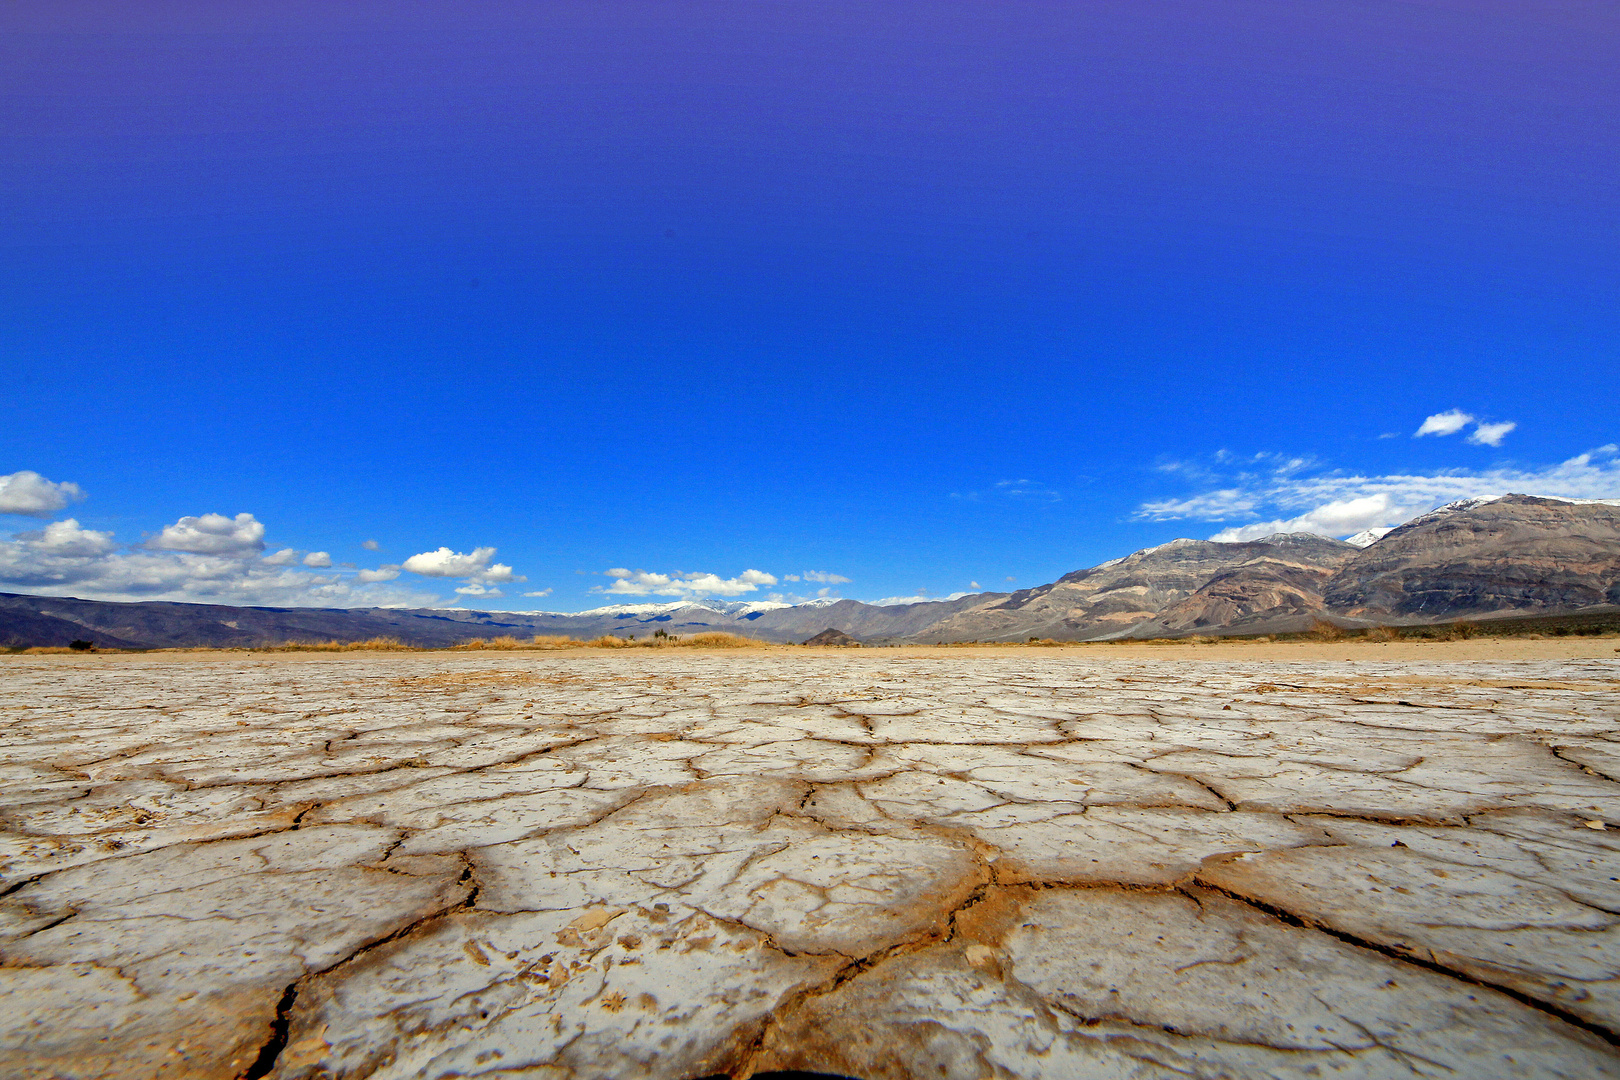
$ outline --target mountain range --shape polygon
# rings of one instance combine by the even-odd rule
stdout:
[[[1065,575],[1050,584],[1011,593],[979,593],[941,601],[878,605],[845,599],[822,599],[803,604],[707,600],[618,605],[577,613],[378,608],[358,609],[270,608],[163,602],[115,603],[71,598],[0,594],[0,646],[61,646],[80,638],[104,647],[252,646],[293,641],[359,641],[381,636],[428,648],[501,635],[644,636],[659,630],[676,635],[721,630],[769,641],[802,641],[831,628],[867,644],[1144,638],[1296,632],[1323,620],[1354,627],[1620,610],[1620,501],[1579,501],[1510,495],[1451,503],[1390,530],[1369,530],[1342,541],[1308,533],[1282,533],[1243,543],[1179,539]]]

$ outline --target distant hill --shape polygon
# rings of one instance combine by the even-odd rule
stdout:
[[[863,640],[902,638],[969,604],[1000,594],[983,594],[959,600],[880,606],[845,600],[798,605],[709,601],[614,606],[581,613],[487,612],[456,609],[336,609],[244,607],[159,601],[124,603],[0,593],[0,647],[64,646],[74,639],[87,639],[111,648],[250,647],[291,642],[358,641],[387,636],[418,647],[443,647],[470,639],[503,636],[559,635],[587,639],[607,634],[643,637],[660,630],[676,636],[720,630],[774,642],[798,641],[829,627]]]
[[[829,629],[864,643],[1117,639],[1298,631],[1323,618],[1346,625],[1401,624],[1620,610],[1620,505],[1509,495],[1451,503],[1387,532],[1372,529],[1344,541],[1292,532],[1239,543],[1180,539],[1065,575],[1053,583],[1013,593],[980,593],[949,600],[881,606],[831,598],[802,604],[710,600],[618,605],[577,613],[368,608],[364,609],[264,608],[166,602],[116,603],[0,593],[0,646],[65,645],[77,638],[116,648],[239,646],[393,637],[428,648],[502,635],[643,636],[662,630],[675,636],[719,630],[777,642],[798,642]]]
[[[824,647],[828,646],[839,647],[859,646],[860,642],[849,635],[835,629],[829,628],[805,641],[804,644],[808,646]]]

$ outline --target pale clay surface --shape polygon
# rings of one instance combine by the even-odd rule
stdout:
[[[1620,660],[1191,662],[1040,651],[937,654],[847,652],[6,658],[1,669],[0,1075],[7,1077],[378,1077],[687,1078],[795,1067],[860,1077],[1620,1077],[1620,782]]]

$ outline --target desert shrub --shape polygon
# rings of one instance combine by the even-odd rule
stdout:
[[[74,639],[68,646],[70,650],[77,651],[89,651],[94,649],[94,645],[93,641],[80,639]]]
[[[1337,640],[1343,637],[1343,630],[1337,625],[1322,619],[1313,619],[1312,623],[1306,634],[1310,638],[1321,641],[1330,641]]]
[[[522,647],[522,643],[510,635],[504,635],[491,638],[473,638],[467,639],[451,647],[457,650],[470,650],[474,651],[489,650],[514,650]]]
[[[581,647],[584,643],[570,637],[559,635],[534,635],[530,647],[545,650],[563,649]]]
[[[352,643],[351,647],[359,649],[389,651],[416,651],[414,647],[405,644],[395,637],[384,637],[380,636],[361,642]]]
[[[1364,640],[1376,642],[1385,642],[1399,639],[1401,635],[1395,628],[1388,626],[1377,626],[1367,630],[1363,636]]]

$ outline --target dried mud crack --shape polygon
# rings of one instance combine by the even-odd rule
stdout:
[[[54,657],[12,657],[0,672],[7,703],[0,735],[0,1073],[29,1079],[74,1078],[740,1077],[787,1070],[850,1077],[1620,1076],[1620,752],[1620,664],[1613,660],[1483,662],[1165,661],[1025,652],[945,656],[846,654],[178,657],[67,664]]]

